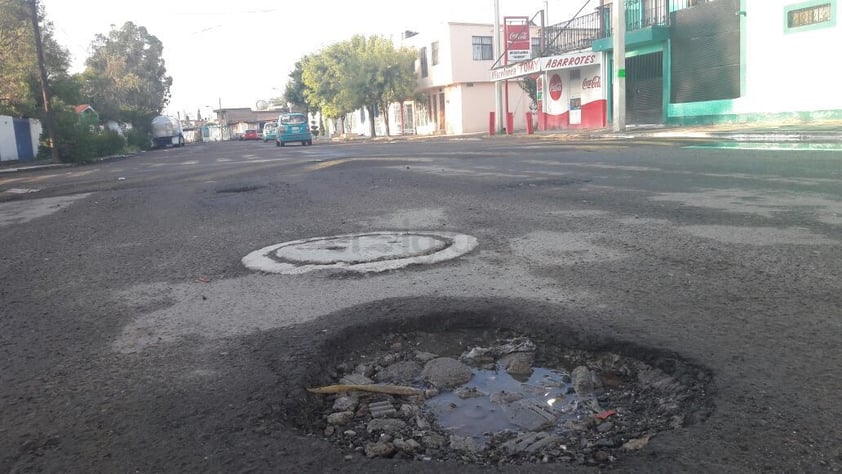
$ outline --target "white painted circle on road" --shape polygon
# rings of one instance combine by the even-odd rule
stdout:
[[[460,233],[414,231],[410,232],[375,232],[321,237],[292,241],[265,247],[249,254],[242,259],[243,264],[252,270],[284,274],[299,274],[321,269],[333,269],[363,272],[377,272],[401,268],[414,264],[432,264],[456,258],[469,252],[477,246],[476,238]]]

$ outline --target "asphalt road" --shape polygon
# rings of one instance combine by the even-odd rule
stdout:
[[[764,151],[685,148],[692,143],[618,140],[574,142],[498,137],[276,147],[260,142],[235,142],[162,150],[93,165],[3,174],[0,183],[0,472],[486,472],[488,467],[353,456],[294,426],[306,422],[304,386],[328,374],[336,361],[390,331],[499,327],[547,335],[583,347],[680,357],[711,371],[711,416],[653,438],[643,450],[618,459],[606,468],[634,472],[825,472],[842,470],[842,291],[842,153],[823,151]],[[432,230],[465,233],[478,238],[478,249],[450,262],[366,275],[311,273],[300,275],[259,274],[246,269],[239,259],[258,248],[295,239],[380,230]],[[499,466],[500,472],[557,472],[573,466]]]

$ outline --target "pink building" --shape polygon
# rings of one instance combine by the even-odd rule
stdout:
[[[460,134],[489,132],[489,114],[495,110],[494,82],[489,74],[501,52],[493,50],[494,27],[490,24],[456,23],[442,23],[438,28],[422,33],[405,32],[401,45],[417,50],[416,71],[418,75],[418,89],[426,98],[421,102],[403,104],[404,116],[404,133],[431,134]],[[515,80],[509,82],[508,107],[515,119],[514,129],[525,129],[527,116],[536,106]],[[540,41],[539,28],[533,26],[532,39]]]

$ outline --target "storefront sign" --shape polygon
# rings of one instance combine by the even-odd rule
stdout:
[[[526,61],[501,68],[492,70],[491,73],[491,77],[492,81],[498,81],[533,74],[540,72],[540,60],[534,59],[535,60]]]
[[[601,88],[601,77],[598,75],[591,78],[585,78],[582,83],[582,89],[596,89]]]
[[[559,74],[553,74],[549,81],[549,94],[552,100],[557,101],[561,98],[563,88],[562,84],[562,80]]]
[[[589,66],[600,64],[600,54],[590,53],[576,53],[536,59],[520,62],[503,67],[491,70],[491,81],[498,81],[510,79],[522,76],[534,74],[544,71],[548,71]],[[597,75],[592,81],[588,87],[583,86],[583,88],[597,88],[601,87],[600,79]]]
[[[586,53],[578,53],[555,56],[546,58],[542,58],[542,63],[541,67],[543,71],[570,68],[581,67],[583,66],[599,64],[599,55],[591,52]]]
[[[506,57],[509,62],[526,60],[531,58],[531,49],[530,26],[528,17],[504,17],[504,32]]]

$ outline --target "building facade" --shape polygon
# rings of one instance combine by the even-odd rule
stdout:
[[[699,31],[701,25],[713,26],[722,21],[712,42],[727,60],[707,66],[705,55],[700,53],[688,54],[699,47],[687,33],[671,36],[668,48],[669,65],[664,67],[670,75],[669,102],[664,116],[667,123],[702,123],[706,122],[842,118],[842,94],[836,81],[842,69],[830,50],[842,44],[842,26],[837,19],[837,0],[719,0],[673,13],[673,30]]]
[[[842,95],[834,83],[841,67],[826,51],[842,42],[842,25],[837,20],[837,0],[623,0],[626,13],[625,58],[625,82],[626,122],[631,125],[658,124],[680,124],[825,119],[842,119]],[[615,75],[611,18],[612,1],[604,1],[595,11],[543,29],[539,37],[543,46],[540,58],[494,69],[489,73],[493,80],[535,79],[538,99],[538,129],[603,128],[612,122],[613,82]]]
[[[418,89],[425,100],[394,105],[391,122],[406,133],[427,134],[463,134],[489,131],[489,114],[495,111],[495,86],[489,72],[501,56],[493,47],[494,25],[450,22],[424,33],[405,32],[402,45],[417,50],[416,72],[418,76]],[[531,98],[515,80],[510,82],[506,96],[508,100],[508,109],[514,118],[514,128],[525,128],[527,116],[534,108]],[[532,26],[532,36],[539,39],[539,29]]]
[[[767,121],[772,120],[842,118],[842,96],[834,82],[840,67],[827,53],[825,46],[842,44],[842,26],[837,21],[837,0],[626,0],[626,111],[628,124],[662,123],[673,124]],[[603,54],[608,78],[614,77],[611,59],[613,40],[610,35],[610,2],[605,2],[599,12],[607,34],[593,42],[592,50]],[[610,121],[611,83],[606,90],[607,114]]]

